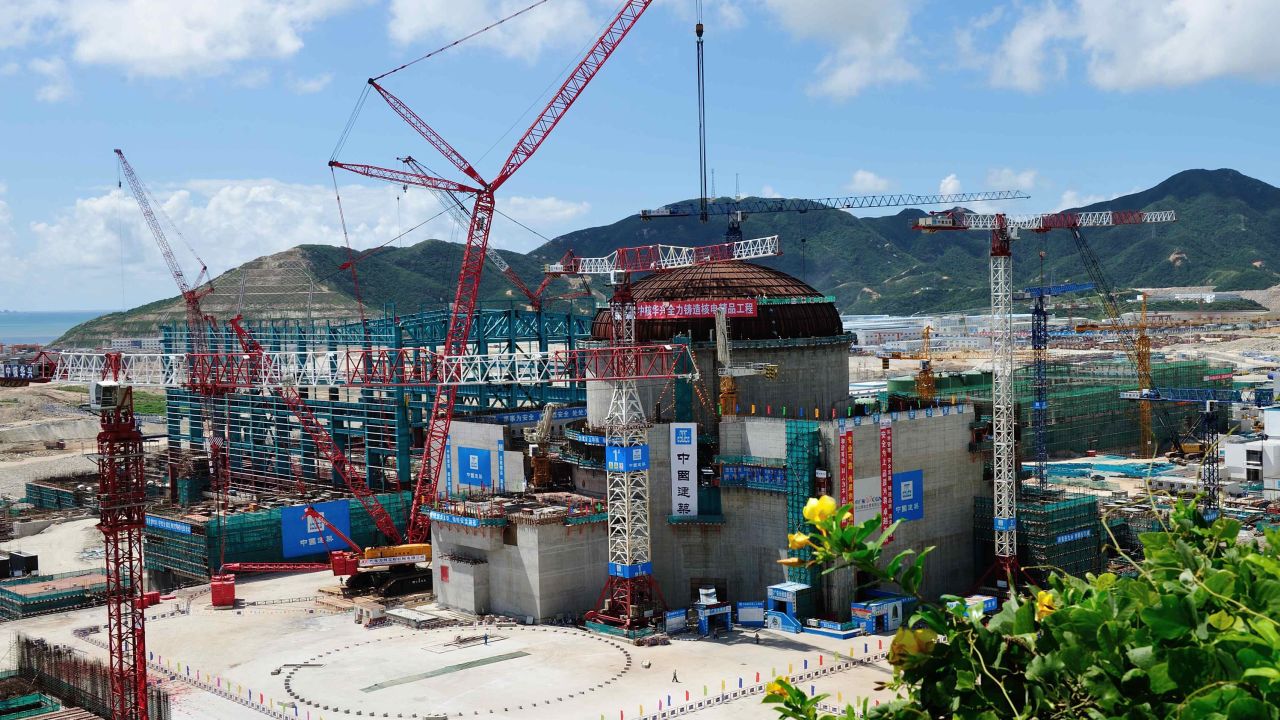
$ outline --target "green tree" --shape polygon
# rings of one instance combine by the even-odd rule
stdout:
[[[884,685],[900,695],[896,701],[860,710],[867,718],[1121,718],[1136,720],[1175,718],[1280,719],[1280,532],[1268,529],[1262,542],[1238,543],[1239,521],[1223,517],[1207,523],[1194,504],[1178,501],[1173,508],[1165,531],[1142,534],[1145,555],[1134,577],[1090,574],[1083,579],[1053,573],[1046,588],[1011,598],[989,619],[967,611],[958,597],[944,596],[939,603],[925,602],[895,636],[889,657],[895,677]],[[878,534],[879,520],[850,525],[851,505],[836,509],[829,497],[809,503],[817,512],[805,514],[813,530],[789,536],[789,545],[813,547],[813,562],[832,568],[848,564],[875,582],[894,582],[918,598],[923,554],[912,559],[908,550],[883,564],[882,548],[893,527]],[[807,720],[856,717],[852,706],[839,716],[820,713],[816,704],[826,696],[810,697],[781,678],[771,684],[764,702],[774,704],[781,717]]]

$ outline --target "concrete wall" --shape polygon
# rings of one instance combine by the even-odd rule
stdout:
[[[784,494],[733,487],[720,490],[724,524],[684,525],[667,522],[671,510],[669,456],[666,425],[651,431],[651,516],[655,573],[673,605],[689,594],[700,579],[722,579],[730,601],[762,599],[767,585],[786,579],[776,561],[784,556],[786,528],[786,503]],[[972,518],[973,496],[984,492],[981,459],[966,452],[972,414],[908,418],[904,412],[894,424],[894,469],[898,471],[923,470],[924,520],[904,523],[889,549],[936,547],[926,567],[926,591],[933,595],[966,591],[974,578]],[[722,454],[784,459],[786,455],[785,420],[768,418],[730,418],[720,424]],[[852,428],[854,435],[854,476],[880,482],[879,429],[869,421]],[[822,440],[818,467],[830,472],[833,492],[839,492],[837,422],[819,423]],[[847,575],[828,594],[832,607],[846,607],[854,579]],[[712,458],[699,458],[701,464],[708,464]]]
[[[462,528],[438,521],[433,524],[433,548],[436,559],[433,579],[437,601],[445,606],[477,614],[498,614],[544,621],[560,614],[579,614],[594,605],[603,586],[606,573],[606,527],[603,522],[569,526],[559,523],[536,525],[519,523],[503,528]],[[445,582],[442,570],[447,567],[449,579]]]
[[[785,572],[776,562],[786,553],[786,497],[781,493],[739,488],[720,489],[723,523],[670,524],[671,500],[669,425],[663,424],[650,429],[650,524],[655,576],[670,607],[687,607],[698,585],[713,584],[724,590],[723,600],[762,600],[767,586],[785,580]],[[902,412],[893,423],[894,471],[922,470],[924,519],[902,524],[888,552],[936,546],[926,565],[925,592],[930,595],[967,592],[978,572],[973,563],[973,497],[991,492],[982,481],[982,457],[967,452],[971,413],[909,417]],[[433,525],[438,556],[453,552],[487,560],[489,612],[543,618],[564,612],[580,612],[592,606],[603,583],[607,551],[605,526],[517,526],[508,531],[508,543],[500,531],[478,530],[459,532],[441,522]],[[785,420],[775,418],[730,418],[720,423],[721,454],[786,458]],[[854,477],[873,483],[878,494],[880,469],[879,428],[868,419],[852,429],[854,436]],[[821,443],[818,466],[831,474],[832,492],[839,494],[838,422],[820,422]],[[836,616],[846,614],[854,583],[851,572],[827,577],[822,595]],[[437,596],[443,604],[470,610],[478,592],[464,584],[455,590],[437,581]],[[603,472],[577,471],[579,485],[603,488]],[[711,457],[699,457],[699,465],[710,465]]]
[[[760,377],[744,377],[738,379],[740,413],[747,414],[752,403],[756,404],[758,413],[764,414],[766,406],[772,406],[774,414],[780,414],[783,407],[825,408],[848,400],[848,344],[842,340],[821,344],[806,344],[806,340],[798,340],[790,345],[766,348],[734,346],[733,363],[776,363],[779,367],[778,378],[771,380]],[[719,384],[714,345],[699,342],[693,346],[703,392],[713,404],[719,401]],[[670,405],[672,398],[671,382],[664,380],[645,380],[636,383],[642,405],[648,418],[653,419],[655,404],[661,397],[664,405]],[[591,427],[602,427],[608,408],[610,394],[607,383],[587,383],[588,423]]]
[[[463,484],[462,468],[459,463],[459,447],[465,447],[488,451],[490,467],[490,482],[496,484],[499,479],[499,440],[503,445],[503,471],[506,492],[522,492],[525,488],[525,458],[522,452],[511,449],[511,427],[499,424],[467,422],[455,420],[450,427],[450,457],[448,485],[454,494],[480,490],[478,487]]]

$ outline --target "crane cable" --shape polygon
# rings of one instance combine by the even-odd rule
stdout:
[[[330,158],[331,161],[335,160],[344,146],[369,94],[371,83],[377,81],[454,47],[525,13],[549,1],[547,0],[537,0],[536,2],[501,19],[437,49],[375,77],[366,83],[336,143]]]
[[[702,6],[702,0],[696,0],[696,23],[695,27],[696,41],[696,71],[699,147],[699,174],[700,182],[699,205],[699,219],[703,224],[708,221],[706,128],[705,115],[704,51],[703,46],[703,36],[704,30]]]
[[[337,206],[346,250],[347,260],[346,264],[350,269],[352,278],[354,295],[357,303],[362,327],[368,332],[368,328],[363,301],[360,294],[356,264],[353,260],[353,253],[348,233],[339,189],[336,179],[336,172],[330,167]]]
[[[403,64],[376,77],[372,78],[373,82],[379,80],[458,45],[527,12],[547,2],[549,0],[539,0],[526,7],[470,34],[426,54],[416,59]]]

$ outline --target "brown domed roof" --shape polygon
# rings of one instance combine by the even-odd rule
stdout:
[[[651,274],[633,283],[632,292],[636,302],[667,300],[769,298],[813,298],[823,295],[807,284],[781,271],[741,261],[710,264]],[[730,336],[736,340],[783,339],[834,336],[844,332],[838,312],[831,302],[809,302],[793,304],[758,304],[756,317],[729,318]],[[636,326],[636,342],[667,342],[680,333],[688,335],[696,342],[710,339],[714,326],[714,317],[674,320],[638,320]],[[607,339],[611,332],[607,310],[597,312],[591,333],[595,339]]]

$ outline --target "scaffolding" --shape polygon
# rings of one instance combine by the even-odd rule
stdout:
[[[164,580],[176,585],[208,582],[211,576],[217,573],[225,538],[225,562],[284,562],[282,512],[283,506],[258,511],[233,513],[220,517],[202,514],[168,515],[149,513],[144,533],[144,566],[147,570],[169,574]],[[383,536],[358,500],[349,498],[350,538],[362,547],[383,545]],[[407,509],[411,501],[411,491],[377,495],[376,500],[392,514],[398,529],[404,530]],[[317,545],[314,554],[287,558],[287,562],[326,562],[329,551],[347,548]]]
[[[1080,455],[1090,450],[1113,451],[1138,448],[1139,442],[1138,404],[1118,398],[1120,391],[1136,389],[1139,383],[1132,366],[1122,359],[1076,363],[1058,362],[1048,364],[1045,370],[1048,393],[1045,434],[1048,455]],[[1152,360],[1152,377],[1156,387],[1231,388],[1231,368],[1211,366],[1207,361]],[[973,402],[979,415],[990,415],[990,372],[969,372],[935,377],[938,400],[956,398]],[[1017,425],[1028,433],[1031,426],[1035,388],[1034,369],[1029,366],[1017,369],[1013,377]],[[1157,414],[1155,428],[1160,440],[1165,440],[1174,432],[1181,432],[1199,415],[1197,406],[1169,404],[1168,415]],[[897,378],[889,381],[888,394],[915,398],[914,378]]]
[[[799,420],[786,420],[786,493],[787,527],[790,532],[799,532],[804,526],[803,508],[812,495],[814,478],[818,460],[819,436],[818,422]],[[812,567],[787,567],[788,580],[814,586],[818,572]],[[809,561],[813,553],[809,548],[790,551],[790,556]]]
[[[1049,574],[1055,571],[1077,576],[1101,572],[1103,561],[1103,533],[1097,496],[1087,494],[1079,494],[1051,488],[1047,489],[1023,485],[1019,492],[1017,507],[1018,529],[1018,564],[1037,585],[1044,586]],[[993,521],[992,498],[976,497],[974,508],[975,561],[978,567],[990,567],[994,557],[994,540],[990,531]]]
[[[266,498],[342,487],[342,481],[280,398],[256,389],[215,396],[210,404],[189,389],[169,388],[167,394],[168,475],[171,500],[184,504],[198,501],[208,481],[208,459],[205,455],[205,407],[214,414],[208,427],[226,442],[229,486],[233,491]],[[394,493],[410,487],[422,455],[423,433],[435,397],[432,388],[400,387],[350,387],[336,385],[298,389],[319,421],[366,478],[371,490]],[[349,351],[420,349],[433,351],[443,344],[450,314],[443,311],[397,316],[390,307],[381,318],[359,323],[300,320],[277,320],[243,323],[266,351],[296,357],[300,368],[316,357],[344,358]],[[530,352],[577,348],[579,341],[590,339],[592,315],[525,311],[511,308],[477,310],[467,349],[467,353]],[[476,385],[458,388],[458,415],[478,415],[501,409],[538,408],[549,402],[580,404],[586,401],[584,384],[513,383],[505,386]],[[229,324],[209,328],[208,349],[215,353],[241,353],[239,342]],[[185,326],[162,328],[163,353],[193,352],[194,344]]]
[[[37,690],[52,696],[70,706],[82,708],[105,718],[111,716],[111,681],[107,664],[99,660],[88,658],[81,650],[69,646],[49,643],[43,639],[17,634],[15,641],[17,670],[14,676],[30,681]],[[157,684],[148,684],[146,688],[148,717],[152,720],[169,720],[172,716],[168,692]]]
[[[0,616],[9,620],[101,604],[105,597],[107,578],[103,570],[82,570],[50,575],[36,575],[0,582]]]

